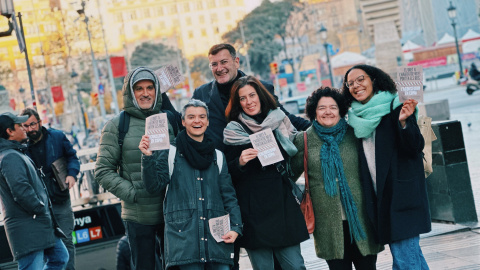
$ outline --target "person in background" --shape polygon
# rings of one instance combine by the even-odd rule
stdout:
[[[383,250],[383,246],[375,243],[375,239],[373,229],[367,215],[360,178],[357,143],[353,130],[344,119],[348,108],[344,98],[338,89],[323,87],[313,92],[307,99],[305,109],[307,116],[313,123],[307,131],[298,133],[295,138],[294,143],[298,150],[297,154],[292,158],[292,169],[295,175],[299,176],[304,170],[304,157],[305,151],[304,136],[306,132],[307,144],[308,175],[310,191],[315,218],[315,228],[313,234],[317,256],[327,261],[330,270],[352,269],[352,262],[357,270],[376,270],[377,253]]]
[[[348,123],[353,127],[355,135],[360,141],[360,176],[364,191],[368,217],[374,226],[376,239],[381,244],[389,244],[393,259],[393,269],[429,269],[419,244],[419,235],[431,231],[431,224],[423,162],[423,154],[424,140],[417,124],[416,113],[417,100],[409,99],[400,104],[395,84],[391,77],[379,68],[367,65],[356,65],[348,70],[344,77],[343,93],[351,107],[348,113]]]
[[[27,120],[29,116],[16,116],[10,113],[2,113],[0,118],[0,202],[2,209],[5,230],[11,253],[18,264],[18,270],[24,270],[52,269],[59,270],[64,269],[68,261],[69,255],[62,241],[55,236],[51,213],[48,206],[48,197],[39,172],[29,157],[25,154],[26,148],[23,144],[27,139],[27,135],[22,125]]]
[[[32,108],[27,108],[22,111],[21,115],[27,116],[29,118],[22,124],[27,133],[28,138],[27,151],[28,156],[33,160],[36,166],[42,170],[45,176],[44,180],[57,222],[67,238],[62,239],[69,253],[69,260],[66,269],[71,270],[75,269],[75,248],[72,238],[72,234],[74,227],[74,216],[71,203],[69,190],[75,185],[80,169],[80,163],[75,150],[70,142],[62,131],[51,129],[47,129],[42,126],[42,122],[36,110]],[[65,158],[67,170],[67,176],[64,182],[69,186],[64,190],[61,189],[53,172],[52,163],[61,158]]]
[[[74,144],[72,145],[77,145],[79,149],[81,149],[80,142],[79,144],[78,138],[78,134],[80,130],[75,124],[73,121],[72,124],[70,135],[71,134],[74,141]]]
[[[209,113],[208,108],[204,102],[192,99],[184,107],[182,111],[182,123],[185,129],[178,134],[172,148],[153,152],[149,150],[150,140],[148,135],[144,135],[138,147],[142,152],[142,178],[149,193],[159,194],[168,186],[164,204],[165,230],[165,248],[166,268],[176,266],[181,270],[229,270],[233,263],[234,242],[242,232],[242,221],[239,207],[223,153],[215,149],[213,141],[205,132],[209,124]],[[219,242],[212,236],[209,221],[228,214],[230,222],[230,230],[224,234]],[[172,151],[176,151],[174,157]]]
[[[289,119],[278,106],[274,98],[265,88],[259,80],[252,76],[246,76],[237,80],[232,87],[232,93],[225,115],[229,122],[224,131],[225,151],[229,169],[235,186],[244,224],[244,230],[243,237],[239,238],[239,245],[246,249],[254,270],[273,270],[275,257],[283,270],[294,270],[305,269],[304,261],[300,251],[300,243],[309,238],[304,218],[299,205],[293,196],[289,180],[281,175],[289,172],[280,171],[280,168],[289,168],[289,159],[296,154],[297,150],[292,141],[296,131]],[[269,128],[272,130],[284,160],[277,164],[263,166],[257,157],[258,151],[253,148],[249,135]]]

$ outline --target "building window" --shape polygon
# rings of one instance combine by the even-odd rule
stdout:
[[[231,18],[231,13],[232,12],[228,11],[224,13],[226,14],[225,15],[226,19],[231,19],[232,17]]]
[[[219,34],[219,27],[215,27],[214,30],[215,34]]]
[[[177,8],[176,4],[172,5],[170,7],[170,13],[172,14],[176,14],[177,12]]]
[[[187,17],[186,19],[186,23],[189,27],[192,23],[192,21],[190,17]]]
[[[130,17],[132,20],[136,20],[137,19],[137,15],[136,10],[133,10],[132,12],[131,10]]]
[[[229,4],[229,0],[222,0],[221,3],[222,1],[222,6],[228,6]]]
[[[121,12],[117,12],[115,16],[116,22],[121,23],[123,20],[123,13]]]
[[[147,25],[147,30],[150,31],[152,30],[152,26],[149,22]]]
[[[139,29],[138,25],[133,25],[132,29],[135,35],[138,34],[139,30]]]
[[[215,8],[216,6],[215,0],[208,0],[208,8]]]
[[[159,6],[161,7],[157,7],[156,12],[157,12],[157,16],[163,16],[164,15],[163,6]]]
[[[218,15],[216,14],[211,14],[211,22],[213,23],[217,23],[218,21]]]
[[[188,2],[184,3],[184,12],[190,12],[190,4],[191,3]]]
[[[206,37],[207,35],[206,29],[201,29],[201,33],[202,37]]]
[[[196,9],[199,10],[203,10],[204,9],[203,2],[204,1],[197,1],[196,5]]]
[[[165,29],[166,28],[165,21],[160,21],[160,28]]]
[[[150,18],[150,9],[146,8],[144,10],[144,17],[146,18]]]
[[[188,31],[188,37],[189,39],[193,39],[194,37],[194,32],[192,31]]]

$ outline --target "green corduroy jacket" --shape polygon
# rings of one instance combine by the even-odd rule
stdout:
[[[316,133],[313,126],[306,130],[307,136],[308,162],[308,173],[310,189],[315,218],[315,229],[313,233],[316,253],[317,256],[326,260],[343,259],[344,253],[344,236],[343,231],[342,208],[338,186],[337,184],[337,196],[331,197],[325,193],[324,182],[321,169],[320,150],[323,142]],[[353,129],[349,127],[342,141],[339,146],[344,167],[344,172],[358,210],[358,214],[360,222],[367,236],[367,238],[356,243],[362,255],[373,255],[382,251],[384,247],[375,243],[372,228],[369,222],[365,208],[363,194],[359,174],[359,169],[357,144]],[[294,142],[299,152],[292,159],[292,167],[294,174],[298,176],[304,171],[304,132],[301,132],[296,135]]]

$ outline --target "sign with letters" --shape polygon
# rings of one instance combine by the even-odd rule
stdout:
[[[168,126],[168,121],[166,113],[161,113],[150,116],[146,118],[145,134],[149,136],[150,142],[149,150],[152,151],[167,149],[169,149],[170,143],[169,139]]]
[[[272,131],[270,128],[261,131],[256,133],[249,136],[252,143],[254,149],[258,150],[258,156],[257,156],[261,163],[264,167],[275,163],[284,160],[279,147],[276,141]]]
[[[419,102],[423,102],[423,67],[419,65],[417,66],[403,66],[397,68],[397,80],[396,84],[400,102],[402,103],[408,99],[413,99]]]

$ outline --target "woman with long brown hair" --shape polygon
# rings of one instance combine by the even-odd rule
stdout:
[[[277,106],[275,99],[255,77],[248,76],[238,79],[233,86],[229,103],[225,113],[229,123],[224,131],[224,142],[227,146],[225,152],[230,173],[235,187],[244,225],[243,237],[238,239],[239,245],[247,250],[253,269],[257,270],[274,270],[274,255],[279,262],[283,270],[294,269],[305,269],[303,257],[300,252],[300,243],[309,237],[301,210],[292,193],[288,178],[281,176],[290,172],[289,160],[298,151],[292,141],[296,132],[289,119]],[[249,135],[268,129],[272,130],[276,141],[285,160],[275,164],[263,166],[257,157],[258,151],[253,148]]]

